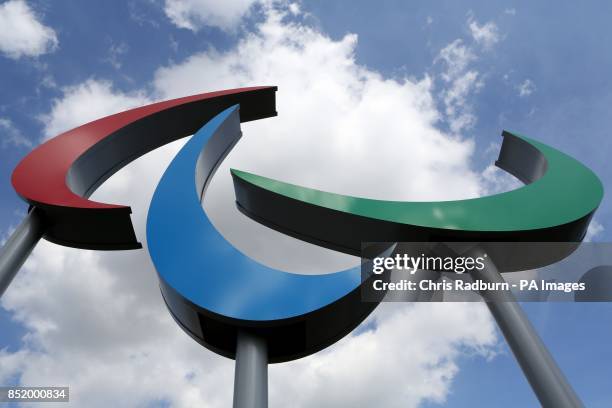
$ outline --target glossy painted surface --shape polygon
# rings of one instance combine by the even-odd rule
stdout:
[[[547,228],[575,221],[591,213],[597,208],[603,197],[603,187],[597,176],[589,169],[573,158],[549,146],[523,136],[514,135],[529,143],[543,154],[547,162],[547,170],[543,176],[534,182],[512,191],[474,199],[434,202],[407,202],[378,200],[341,195],[290,184],[242,171],[231,169],[234,176],[259,187],[293,199],[326,208],[369,218],[416,226],[453,230],[474,231],[518,231]]]
[[[121,250],[141,248],[130,218],[131,208],[120,204],[95,202],[88,198],[105,180],[127,164],[150,151],[180,138],[192,135],[217,113],[230,106],[241,104],[241,121],[247,121],[276,116],[275,103],[276,87],[252,87],[207,93],[160,102],[129,110],[99,119],[66,132],[42,144],[31,152],[18,164],[13,173],[12,182],[17,193],[32,206],[38,209],[44,224],[44,238],[61,245],[98,250]]]
[[[237,107],[232,107],[219,114],[194,135],[173,160],[164,174],[156,190],[150,206],[147,223],[147,237],[149,251],[160,277],[178,293],[199,307],[228,318],[255,321],[269,321],[300,316],[327,306],[348,294],[360,285],[361,281],[359,268],[323,275],[301,275],[288,273],[267,267],[247,257],[225,240],[215,228],[203,210],[194,175],[200,153],[210,139],[225,125],[230,127],[234,133],[239,131]]]
[[[77,159],[94,146],[102,141],[114,132],[150,115],[195,101],[214,98],[225,95],[266,88],[267,87],[252,87],[200,94],[161,102],[129,110],[94,121],[68,131],[46,142],[35,149],[18,164],[13,173],[12,180],[13,186],[18,194],[32,204],[42,204],[80,208],[124,208],[127,206],[95,202],[74,193],[67,184],[67,174],[70,168]]]

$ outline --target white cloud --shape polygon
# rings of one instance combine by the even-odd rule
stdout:
[[[449,82],[453,80],[466,70],[469,64],[475,60],[476,56],[471,48],[464,43],[462,39],[457,39],[446,46],[440,51],[436,60],[439,61],[443,61],[446,65],[446,71],[442,73],[442,77],[445,81]]]
[[[54,51],[58,45],[58,41],[55,31],[41,23],[35,14],[25,1],[21,0],[10,0],[0,5],[0,52],[10,58],[16,59],[25,56],[33,57]]]
[[[451,132],[457,134],[470,129],[475,125],[476,121],[472,106],[467,99],[479,91],[484,85],[484,76],[471,66],[479,59],[475,45],[480,45],[480,51],[490,51],[493,45],[500,40],[499,30],[493,22],[489,22],[481,26],[474,19],[472,12],[469,12],[467,21],[472,39],[472,43],[467,43],[462,39],[456,39],[440,50],[434,62],[442,64],[444,68],[440,75],[443,81],[443,88],[440,95],[444,108],[445,118]]]
[[[585,238],[584,239],[585,242],[590,242],[604,231],[604,227],[601,223],[594,219],[590,222]]]
[[[290,3],[288,7],[289,10],[292,15],[297,15],[301,13],[301,9],[299,4],[297,3]]]
[[[520,181],[508,173],[502,170],[498,167],[492,164],[485,168],[485,169],[482,173],[483,181],[486,187],[486,194],[490,195],[513,190],[519,188],[524,185]],[[495,151],[499,151],[499,145]]]
[[[455,359],[467,350],[479,357],[490,357],[495,340],[494,325],[484,304],[440,304],[422,303],[414,305],[390,303],[380,306],[377,329],[344,339],[328,350],[306,359],[271,367],[270,383],[277,385],[271,390],[271,406],[318,407],[391,407],[403,408],[420,406],[425,401],[443,404],[447,398],[452,380],[460,372]],[[472,329],[477,326],[482,328],[476,332]]]
[[[9,146],[20,147],[32,147],[33,145],[31,141],[21,133],[21,132],[13,123],[10,119],[4,117],[0,117],[0,145],[4,148]]]
[[[459,133],[464,130],[471,128],[475,123],[476,119],[472,112],[472,107],[467,101],[468,97],[473,93],[477,91],[484,85],[481,79],[478,71],[469,68],[471,63],[476,60],[476,56],[472,48],[464,43],[461,39],[457,39],[442,49],[436,58],[436,62],[442,62],[445,68],[441,75],[445,85],[441,95],[442,100],[445,107],[445,114],[450,128],[453,133]]]
[[[110,64],[114,68],[118,70],[122,67],[121,57],[126,54],[129,50],[129,46],[124,41],[119,43],[114,43],[110,45],[108,52],[108,56],[103,60]]]
[[[226,0],[222,1],[214,0],[165,0],[165,12],[167,16],[177,27],[197,31],[204,26],[211,26],[230,31],[236,28],[239,24],[242,18],[247,15],[252,5],[259,0]]]
[[[348,194],[391,199],[449,199],[482,194],[481,178],[468,168],[473,149],[472,141],[445,134],[436,128],[442,115],[436,108],[431,79],[389,79],[355,62],[356,35],[333,40],[313,28],[284,22],[280,13],[268,9],[268,18],[228,52],[206,51],[158,70],[153,83],[154,95],[138,92],[126,94],[114,89],[109,81],[91,80],[65,89],[44,120],[47,137],[95,118],[151,100],[244,85],[278,85],[278,117],[242,125],[244,136],[213,179],[205,209],[224,235],[241,250],[271,265],[301,273],[330,271],[354,264],[356,259],[313,247],[271,231],[242,216],[230,203],[234,202],[229,166],[312,187]],[[155,271],[145,251],[99,252],[72,249],[41,242],[1,301],[28,328],[23,348],[19,352],[0,351],[0,382],[18,374],[23,384],[70,384],[72,406],[105,407],[144,407],[155,401],[165,401],[174,407],[229,407],[232,393],[233,363],[198,346],[175,325],[162,302]],[[375,329],[347,337],[324,352],[298,361],[270,367],[270,391],[272,406],[337,406],[348,401],[352,406],[371,406],[374,400],[383,406],[412,407],[424,401],[443,402],[458,371],[457,359],[465,353],[487,355],[496,340],[492,321],[483,305],[385,304],[374,313]],[[146,214],[150,197],[166,165],[183,143],[179,141],[153,152],[115,174],[94,196],[95,200],[131,204],[137,235],[144,241]]]
[[[532,94],[536,89],[535,83],[531,80],[529,79],[525,79],[522,83],[517,86],[517,88],[520,97],[526,97]]]
[[[145,26],[149,25],[155,28],[159,28],[160,25],[158,21],[150,16],[147,8],[140,7],[140,6],[135,0],[131,0],[127,2],[129,17],[131,20],[140,26]]]
[[[116,113],[126,109],[139,106],[149,101],[143,92],[138,92],[127,94],[113,91],[111,82],[102,80],[90,79],[80,84],[64,88],[62,98],[54,100],[51,111],[41,117],[45,127],[44,133],[45,140],[77,126],[110,114]]]
[[[512,15],[512,16],[516,15],[516,9],[514,8],[508,8],[504,10],[504,13],[508,15]]]
[[[499,42],[500,38],[499,30],[496,24],[492,22],[488,22],[480,26],[476,20],[470,20],[469,23],[469,28],[472,36],[474,40],[477,44],[481,45],[485,48],[490,48],[498,42]]]
[[[468,96],[474,91],[483,86],[479,79],[479,73],[473,69],[462,74],[454,79],[449,87],[444,91],[444,103],[446,107],[445,112],[450,119],[450,125],[451,131],[458,133],[465,129],[471,128],[475,123],[476,119],[471,111],[471,107],[467,103]]]
[[[0,234],[0,246],[4,246],[4,245],[15,230],[15,226],[9,226],[5,232],[2,232],[1,236]]]

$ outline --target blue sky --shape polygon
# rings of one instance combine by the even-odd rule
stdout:
[[[417,1],[343,2],[313,1],[301,3],[249,4],[220,12],[206,2],[189,2],[192,14],[173,14],[171,6],[179,1],[135,0],[110,2],[22,1],[35,20],[50,31],[40,31],[38,41],[17,49],[0,32],[0,231],[4,237],[23,215],[27,206],[15,195],[10,184],[11,170],[29,150],[65,124],[79,125],[66,119],[61,108],[88,80],[100,85],[91,92],[114,97],[113,102],[122,107],[188,92],[190,79],[183,76],[194,56],[206,55],[211,71],[221,78],[213,64],[223,64],[218,55],[230,54],[268,18],[267,6],[282,10],[284,23],[310,28],[338,46],[348,34],[356,34],[351,55],[356,65],[389,81],[430,81],[426,93],[440,118],[431,125],[456,147],[473,146],[473,150],[460,156],[469,158],[466,169],[466,195],[504,188],[504,180],[488,175],[486,168],[494,161],[502,129],[514,130],[559,148],[585,163],[600,176],[607,191],[612,187],[612,173],[609,159],[612,97],[609,75],[612,70],[612,30],[609,23],[612,7],[609,2],[591,2],[577,6],[575,2],[538,3],[525,1],[508,4],[480,1]],[[606,407],[612,404],[609,380],[612,376],[612,352],[608,345],[612,332],[612,304],[526,304],[526,311],[587,407]],[[445,400],[420,399],[421,406],[483,406],[518,407],[536,406],[536,400],[502,340],[492,347],[498,354],[490,358],[461,345],[453,359],[459,369],[447,386]],[[0,309],[0,348],[9,353],[47,346],[31,341],[31,333],[42,334],[28,306],[17,299]],[[596,214],[597,229],[593,241],[610,241],[612,206],[607,196]],[[193,94],[206,88],[213,91],[215,84],[194,80]],[[458,96],[452,92],[462,79],[467,90]],[[170,91],[167,84],[179,78],[184,82]],[[197,74],[204,77],[210,73],[205,65]],[[168,397],[176,407],[188,404]],[[219,79],[218,86],[224,88],[227,81]],[[19,369],[9,377],[19,378]]]

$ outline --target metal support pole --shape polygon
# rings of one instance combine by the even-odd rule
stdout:
[[[582,403],[567,380],[533,327],[512,293],[508,291],[485,292],[481,293],[523,372],[540,402],[544,408],[571,408],[584,407]],[[492,283],[501,283],[505,281],[490,258],[486,258],[485,267],[482,271],[472,271],[473,278]]]
[[[237,336],[234,391],[233,408],[268,408],[268,367],[267,346],[265,340],[245,331],[240,331]]]
[[[44,233],[42,218],[40,214],[36,209],[32,209],[9,238],[5,244],[0,250],[0,298],[2,296],[25,261]]]

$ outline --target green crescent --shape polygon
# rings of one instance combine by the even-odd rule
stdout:
[[[242,212],[261,223],[285,233],[319,245],[353,254],[359,253],[362,242],[420,241],[554,241],[575,242],[583,239],[592,216],[603,198],[603,186],[596,174],[577,160],[545,144],[518,134],[504,131],[502,147],[496,165],[523,181],[526,185],[511,191],[472,199],[430,202],[412,202],[390,201],[342,195],[304,187],[232,169],[237,205]]]

